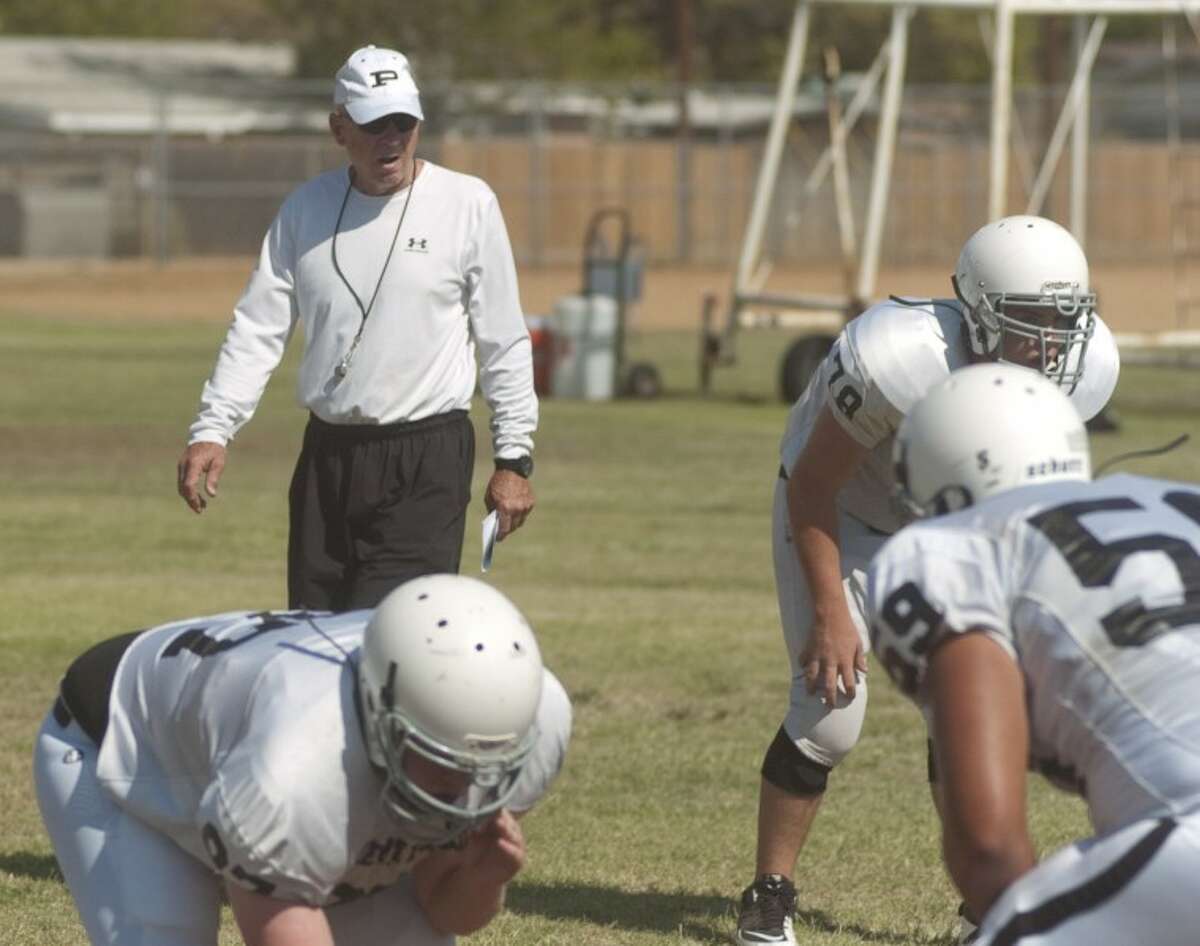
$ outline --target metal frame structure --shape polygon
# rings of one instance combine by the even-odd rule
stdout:
[[[1200,38],[1200,0],[797,0],[773,112],[738,261],[726,327],[721,335],[708,334],[703,349],[714,363],[728,363],[734,360],[733,339],[738,325],[755,323],[746,313],[763,309],[783,310],[793,317],[783,320],[776,314],[770,321],[824,330],[855,314],[856,301],[871,298],[875,289],[905,72],[909,21],[917,8],[944,8],[992,14],[990,48],[992,64],[988,209],[990,220],[1006,213],[1011,134],[1014,126],[1012,99],[1013,39],[1017,15],[1075,15],[1074,48],[1075,70],[1063,107],[1032,186],[1025,212],[1039,214],[1069,134],[1071,143],[1069,228],[1082,243],[1086,235],[1087,169],[1091,72],[1106,29],[1108,15],[1184,16]],[[763,293],[771,263],[763,257],[763,241],[804,62],[811,9],[819,4],[892,8],[890,33],[842,118],[840,140],[836,131],[805,185],[810,192],[820,184],[836,159],[840,146],[882,79],[881,107],[864,231],[853,290],[841,295]],[[843,229],[850,214],[839,204],[838,222]],[[842,233],[843,246],[854,238]],[[702,365],[702,386],[708,369]]]

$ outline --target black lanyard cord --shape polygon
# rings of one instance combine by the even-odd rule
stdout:
[[[414,157],[412,169],[412,176],[394,235],[373,293],[368,304],[364,307],[361,299],[343,273],[338,263],[336,246],[338,235],[353,184],[353,170],[351,169],[349,182],[338,213],[331,245],[331,257],[334,270],[353,298],[361,314],[360,324],[349,350],[335,369],[335,374],[339,379],[345,375],[363,334],[368,317],[380,290],[403,225],[415,186],[416,170],[416,161]]]

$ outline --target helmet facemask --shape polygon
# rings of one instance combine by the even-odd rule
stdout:
[[[384,709],[376,715],[375,726],[386,774],[382,797],[385,807],[401,824],[405,838],[412,844],[439,846],[448,844],[480,825],[502,808],[512,796],[523,766],[537,740],[537,728],[532,726],[519,740],[516,736],[501,745],[484,745],[485,740],[477,740],[478,751],[455,750],[422,733],[397,710]],[[410,753],[442,768],[463,775],[463,789],[455,799],[448,799],[421,786],[408,771],[404,763]]]
[[[1003,292],[980,292],[978,300],[973,306],[954,277],[953,283],[956,294],[964,306],[971,347],[975,354],[994,360],[1036,370],[1071,394],[1082,379],[1087,347],[1094,333],[1096,297],[1094,293],[1081,293],[1074,287],[1069,290],[1056,289],[1037,295],[1012,294]]]

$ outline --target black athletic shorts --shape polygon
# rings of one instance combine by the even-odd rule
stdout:
[[[474,431],[466,411],[453,411],[415,422],[386,425],[332,425],[311,416],[289,492],[288,607],[344,611],[375,606],[393,588],[411,578],[433,573],[457,573],[460,562],[474,461]]]

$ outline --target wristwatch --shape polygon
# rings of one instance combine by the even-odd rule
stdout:
[[[522,477],[528,479],[532,474],[534,465],[532,456],[528,454],[519,457],[507,458],[498,457],[494,459],[495,470],[505,470],[513,472]]]

